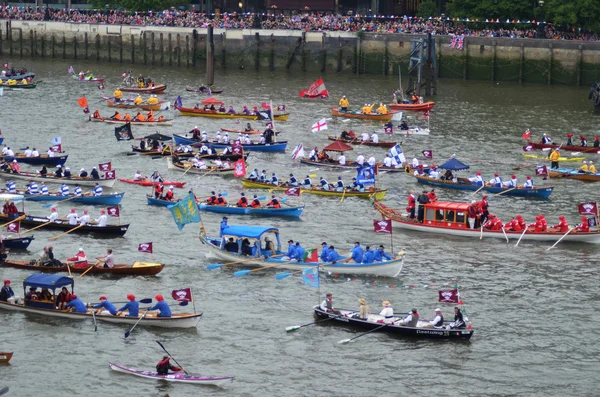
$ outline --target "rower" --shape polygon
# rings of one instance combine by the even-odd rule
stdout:
[[[83,249],[84,248],[79,248],[78,252],[74,257],[68,258],[67,259],[67,264],[74,263],[73,267],[78,268],[84,268],[88,267],[87,257]]]
[[[270,180],[266,183],[269,183],[275,186],[278,186],[279,184],[278,178],[277,178],[275,173],[273,172],[271,177]]]
[[[597,171],[595,165],[594,166],[593,161],[590,161],[589,164],[588,172],[591,174],[596,174]]]
[[[215,134],[215,139],[214,141],[221,143],[222,143],[222,135],[220,131],[217,131],[216,136]]]
[[[134,180],[136,181],[140,181],[146,179],[146,178],[142,176],[140,171],[138,170],[137,170],[134,176]]]
[[[214,190],[213,192],[212,190],[211,195],[206,201],[208,205],[216,205],[217,203],[217,196]]]
[[[77,219],[80,225],[85,225],[89,223],[90,221],[90,217],[88,213],[88,210],[84,210],[84,212],[82,216]]]
[[[224,104],[221,104],[219,107],[218,112],[220,113],[224,113],[226,112],[226,108],[225,108]]]
[[[374,256],[374,261],[379,262],[381,262],[392,259],[392,257],[386,253],[385,253],[383,244],[382,246],[381,244],[376,251],[375,249]]]
[[[140,94],[138,94],[136,98],[134,100],[134,104],[136,105],[140,105],[143,101],[143,100]]]
[[[346,112],[348,111],[349,103],[349,101],[345,95],[343,95],[339,102],[340,108],[341,111]]]
[[[338,158],[338,163],[341,165],[346,165],[346,158],[343,152],[342,152]]]
[[[63,177],[62,168],[60,164],[56,166],[56,171],[54,173],[56,178],[61,178]]]
[[[512,175],[511,178],[511,180],[507,182],[503,182],[503,186],[510,188],[517,188],[518,186],[518,181],[516,177],[516,175]]]
[[[38,186],[35,181],[30,181],[28,187],[28,194],[32,195],[36,195],[39,193]]]
[[[399,127],[401,131],[408,131],[409,129],[409,127],[406,121],[404,120],[402,120],[401,124],[397,127]]]
[[[594,149],[595,148],[600,148],[600,141],[599,136],[595,136],[593,144]]]
[[[337,192],[341,192],[345,191],[345,186],[341,176],[338,176],[338,179],[336,183],[335,188]]]
[[[79,177],[83,178],[88,177],[88,175],[87,171],[83,168],[81,168],[79,173]]]
[[[76,183],[74,190],[74,194],[75,196],[80,197],[83,195],[81,187],[77,184]]]
[[[172,315],[171,310],[168,304],[166,303],[162,294],[157,294],[154,299],[158,302],[147,310],[150,311],[154,311],[158,310],[160,312],[155,316],[160,317],[171,317]]]
[[[51,213],[47,218],[49,222],[53,222],[57,220],[59,216],[58,215],[57,211],[55,207],[52,207],[51,209]]]
[[[285,255],[282,259],[287,261],[288,260],[292,259],[295,257],[296,247],[293,240],[289,240],[288,243],[288,249]]]
[[[298,186],[298,182],[294,175],[291,173],[287,182],[286,181],[287,186],[292,186],[296,187]]]
[[[204,143],[208,142],[209,140],[208,136],[206,131],[202,131],[200,137],[200,141]]]
[[[49,195],[48,187],[46,186],[44,182],[41,182],[40,191],[41,195]]]
[[[330,190],[330,186],[328,182],[322,177],[320,177],[319,186],[320,184],[321,189],[326,191]]]
[[[566,233],[569,229],[569,226],[567,221],[565,217],[561,215],[560,217],[559,215],[559,223],[553,226],[553,228],[557,231],[562,233]]]
[[[71,178],[72,175],[69,166],[68,168],[67,166],[63,172],[63,177],[66,178]]]
[[[223,138],[223,143],[229,145],[230,143],[231,139],[228,133],[226,131]]]
[[[131,122],[132,118],[130,114],[127,112],[126,114],[125,112],[124,120],[127,122]],[[141,147],[141,144],[140,145]]]
[[[266,170],[262,170],[261,174],[258,179],[259,182],[263,183],[267,183],[267,179]]]
[[[110,117],[110,119],[117,120],[121,120],[122,118],[122,117],[118,111],[114,111],[116,112]]]
[[[85,303],[79,298],[75,295],[74,294],[70,296],[70,301],[65,305],[66,310],[75,313],[86,313],[87,309]]]
[[[545,144],[551,144],[552,140],[546,133],[544,133],[542,138],[540,142],[540,143]]]
[[[169,201],[173,201],[174,199],[174,192],[173,194],[174,187],[172,186],[170,186],[167,192],[164,197],[164,200]]]
[[[306,189],[311,189],[312,187],[312,182],[310,176],[311,175],[306,175],[306,177],[303,181],[302,183],[303,185],[302,187]]]
[[[115,102],[120,102],[121,98],[122,100],[123,95],[122,91],[118,88],[114,91],[113,95],[115,99]]]
[[[281,208],[280,202],[279,201],[274,194],[273,196],[272,194],[272,198],[266,205],[267,208]]]
[[[148,104],[151,105],[155,105],[159,103],[159,101],[156,95],[151,95],[151,96],[147,101]]]
[[[502,180],[497,173],[495,173],[493,178],[489,181],[490,186],[495,187],[502,187]]]
[[[105,210],[101,210],[101,214],[100,217],[94,220],[98,227],[105,227],[107,224],[107,217],[106,212]]]
[[[328,262],[334,264],[340,259],[340,255],[338,253],[335,249],[333,245],[329,246],[327,261]]]
[[[95,197],[101,196],[103,193],[103,188],[98,184],[100,183],[96,183],[93,190],[93,193]]]
[[[219,193],[217,198],[216,205],[223,206],[227,206],[227,202],[225,198],[223,197],[222,193]]]
[[[136,300],[135,296],[132,294],[127,294],[127,298],[128,302],[121,308],[117,310],[117,316],[119,316],[123,315],[123,312],[126,311],[128,312],[127,317],[133,317],[137,318],[139,315],[139,304]]]
[[[72,208],[70,213],[67,215],[67,219],[69,223],[69,225],[77,225],[78,220],[78,216],[76,212],[75,208]]]
[[[318,157],[318,152],[319,154],[318,147],[315,147],[309,154],[309,160],[313,161],[317,161]]]
[[[365,159],[364,154],[363,156],[361,152],[357,152],[358,156],[355,162],[358,165],[362,167],[364,164]]]
[[[359,243],[358,241],[354,243],[354,247],[350,250],[351,254],[351,260],[356,263],[362,263],[364,252],[361,246],[360,245],[360,241]]]
[[[252,142],[248,134],[245,134],[243,144],[246,145],[251,145],[252,143]],[[266,138],[265,141],[266,143]]]
[[[261,206],[260,200],[259,200],[257,195],[255,194],[253,197],[253,199],[250,205],[250,207],[255,208],[260,208]]]
[[[384,166],[390,168],[391,168],[393,164],[392,159],[392,158],[389,153],[387,153],[385,158],[383,162]]]
[[[269,144],[273,142],[274,137],[275,133],[272,128],[272,124],[270,123],[269,123],[263,133],[263,137],[265,138],[265,143]]]
[[[488,216],[488,220],[485,224],[484,227],[486,230],[497,231],[502,229],[503,225],[502,221],[497,217],[493,214],[489,214]]]
[[[405,317],[397,322],[397,325],[408,327],[416,327],[418,323],[419,317],[419,315],[416,308],[413,308],[409,314]]]
[[[32,150],[28,147],[30,146],[27,146],[25,151],[24,152],[25,157],[29,158],[30,156],[31,158]]]
[[[240,199],[238,200],[237,205],[239,207],[246,208],[248,205],[248,200],[246,197],[244,192],[242,192],[241,195]]]
[[[384,319],[393,323],[394,314],[394,310],[393,309],[390,301],[387,300],[382,302],[383,309],[382,310],[379,315],[383,317],[384,317]]]
[[[100,296],[99,301],[101,302],[100,303],[92,306],[92,309],[97,309],[95,312],[96,315],[109,313],[113,316],[117,314],[117,310],[115,306],[108,300],[106,296]]]
[[[91,178],[96,180],[100,179],[98,171],[96,167],[93,167],[92,172],[91,170],[90,176]]]
[[[11,168],[13,173],[21,173],[20,166],[17,160],[13,160],[11,164]]]
[[[576,230],[580,232],[590,232],[590,228],[587,217],[582,215],[581,220],[582,223],[576,226]]]
[[[157,183],[154,190],[154,198],[158,200],[159,199],[161,199],[164,189],[164,185],[161,183]]]
[[[249,174],[248,180],[252,181],[256,181],[258,178],[258,170],[256,167],[250,175]]]
[[[365,143],[369,141],[370,138],[368,132],[367,133],[366,131],[361,134],[361,142]]]
[[[138,112],[136,116],[134,118],[135,121],[141,121],[141,122],[145,121],[145,119],[143,115],[142,116],[141,112]]]
[[[580,146],[583,147],[587,147],[588,145],[586,138],[582,135],[580,137],[580,144],[581,142]]]
[[[589,172],[589,168],[586,161],[584,160],[581,167],[577,170],[580,171],[578,172],[585,173]]]
[[[527,176],[523,187],[527,189],[532,189],[533,187],[533,181],[531,177],[532,176]]]
[[[575,135],[572,133],[567,133],[567,139],[568,137],[567,141],[566,146],[573,146],[572,137]]]
[[[378,114],[382,114],[383,115],[387,114],[387,107],[381,103],[380,104],[376,111]]]
[[[298,241],[297,241],[295,245],[295,249],[294,256],[291,258],[299,262],[303,262],[304,260],[304,256],[306,251],[301,245]]]
[[[14,194],[16,194],[16,184],[13,180],[9,180],[7,184],[6,185],[9,193]]]
[[[251,112],[245,104],[243,107],[242,113],[246,115],[250,115],[251,113]]]

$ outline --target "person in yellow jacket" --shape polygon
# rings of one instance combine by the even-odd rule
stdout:
[[[134,104],[136,105],[140,105],[143,101],[142,97],[138,94],[138,95],[134,100]]]
[[[373,105],[368,104],[364,104],[366,105],[361,108],[363,114],[371,114],[372,109],[373,107]]]
[[[147,101],[148,104],[151,105],[155,105],[159,103],[159,101],[156,95],[151,95],[151,96]]]
[[[589,168],[586,161],[583,161],[583,163],[581,167],[577,170],[583,173],[585,173],[589,172]]]
[[[342,111],[346,112],[348,109],[349,105],[349,101],[346,97],[345,95],[340,99],[339,103],[341,110]]]
[[[377,109],[377,113],[382,115],[387,114],[387,107],[381,103]]]
[[[588,172],[591,174],[596,174],[597,172],[595,165],[594,166],[593,161],[590,161],[589,163]]]
[[[27,85],[28,83],[27,79],[25,78],[23,78],[21,82],[22,85]]]
[[[17,83],[17,81],[13,79],[9,79],[7,82],[8,85],[11,86],[16,85]]]
[[[121,90],[120,89],[116,89],[113,94],[113,95],[117,102],[121,100],[123,96],[123,94]]]
[[[559,149],[557,148],[550,153],[549,158],[551,162],[551,168],[555,169],[559,168],[559,160],[560,156]]]

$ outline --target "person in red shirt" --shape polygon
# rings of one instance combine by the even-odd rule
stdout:
[[[279,201],[274,194],[273,196],[272,194],[272,200],[267,203],[266,207],[271,208],[281,208],[280,202]]]
[[[255,208],[260,208],[261,206],[260,200],[258,198],[256,194],[252,197],[254,197],[250,205],[250,207]]]
[[[210,205],[216,205],[217,203],[217,197],[215,191],[213,191],[212,190],[211,195],[207,200],[207,204]]]
[[[173,190],[173,186],[170,186],[170,187],[166,194],[165,195],[164,199],[167,201],[173,201],[174,197]]]
[[[414,194],[414,190],[410,190],[410,193],[408,197],[408,205],[406,208],[407,212],[409,212],[409,218],[414,220],[415,216],[415,210],[416,200]]]
[[[565,217],[563,216],[559,216],[559,223],[555,225],[554,224],[554,229],[562,233],[566,233],[569,229],[569,226],[567,221]]]
[[[248,205],[248,200],[245,196],[245,194],[243,191],[241,194],[241,198],[238,200],[237,205],[239,207],[241,207],[246,208]]]
[[[88,266],[87,257],[85,253],[84,252],[83,248],[79,248],[78,253],[73,257],[67,259],[67,264],[74,264],[73,267],[78,268],[87,268]]]
[[[435,191],[435,189],[432,189],[427,195],[428,197],[430,202],[434,202],[437,201],[437,197]]]
[[[484,226],[487,230],[498,231],[496,230],[501,230],[503,225],[502,221],[494,215],[493,214],[489,214],[488,220],[485,224]]]
[[[489,213],[488,204],[488,200],[487,202],[488,197],[486,194],[479,203],[480,213],[481,214],[480,221],[483,224],[488,219]]]
[[[160,375],[167,375],[169,374],[169,370],[177,372],[182,370],[182,368],[175,366],[171,365],[170,362],[170,357],[168,356],[164,356],[162,360],[156,365],[157,374]]]
[[[472,200],[471,204],[468,208],[468,217],[469,227],[472,228],[476,229],[480,228],[480,208],[477,201],[476,200]]]
[[[515,218],[519,225],[521,230],[523,230],[527,228],[526,222],[524,220],[522,216],[518,214],[517,216],[516,214],[516,218]]]
[[[576,226],[576,230],[580,232],[589,232],[590,230],[590,229],[587,217],[586,216],[582,216],[581,219],[582,223]]]
[[[541,228],[543,232],[546,232],[548,228],[547,220],[545,218],[543,214],[540,215]]]

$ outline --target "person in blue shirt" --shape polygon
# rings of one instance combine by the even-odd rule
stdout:
[[[359,242],[354,242],[355,246],[351,249],[351,259],[356,263],[362,263],[364,253],[362,247],[361,247]]]
[[[330,186],[328,182],[322,177],[320,177],[320,179],[319,184],[322,190],[330,190]]]
[[[228,218],[227,217],[223,217],[220,226],[220,237],[222,237],[224,233],[224,230],[230,226],[227,223]]]
[[[108,311],[111,315],[117,315],[117,310],[115,306],[109,300],[108,301],[106,296],[101,296],[100,299],[99,297],[100,303],[93,306],[91,307],[94,309],[99,309],[94,313],[99,314],[104,310]]]
[[[390,260],[392,259],[388,254],[384,252],[384,246],[382,245],[381,244],[375,252],[374,256],[374,260],[379,262],[384,260]]]
[[[375,254],[374,251],[370,250],[370,248],[371,247],[367,246],[365,247],[365,251],[363,255],[363,259],[362,263],[365,264],[369,264],[374,262],[374,258]]]
[[[300,244],[299,242],[296,242],[295,247],[295,253],[293,259],[297,260],[298,262],[302,262],[304,258],[305,250]]]
[[[155,297],[157,303],[153,306],[148,309],[149,311],[158,310],[159,312],[156,317],[171,317],[172,313],[170,308],[168,304],[164,301],[164,297],[161,294],[157,294]]]
[[[73,294],[70,301],[66,306],[66,310],[77,313],[86,313],[87,311],[86,305],[85,305],[83,301]]]
[[[286,255],[286,257],[290,259],[294,259],[296,250],[296,248],[293,240],[289,240],[288,243],[288,249]]]
[[[327,244],[328,243],[324,242],[320,245],[322,245],[322,252],[319,258],[321,262],[327,262],[329,253],[329,249]]]
[[[135,300],[135,296],[132,294],[128,294],[127,297],[128,302],[121,308],[117,310],[117,316],[121,316],[123,311],[127,310],[128,312],[127,316],[130,317],[138,317],[139,313],[139,303]]]
[[[253,172],[252,172],[248,178],[248,179],[252,181],[256,181],[258,178],[258,169],[255,168]]]
[[[339,254],[335,250],[334,246],[330,246],[329,248],[329,252],[327,260],[327,262],[334,263],[336,263],[339,259],[340,258]]]
[[[311,179],[309,175],[306,175],[306,177],[303,181],[302,183],[304,188],[308,189],[312,188],[312,183]]]

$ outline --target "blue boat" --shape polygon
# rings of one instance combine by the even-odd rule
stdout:
[[[198,208],[203,211],[225,214],[244,215],[269,216],[294,217],[300,217],[304,208],[304,205],[295,207],[277,208],[258,208],[230,206],[223,206],[207,205],[206,203],[198,204]]]
[[[2,243],[6,249],[27,249],[30,244],[34,239],[33,235],[28,237],[22,237],[6,238],[2,240]]]
[[[277,142],[261,144],[257,143],[249,144],[251,145],[242,144],[243,151],[277,152],[285,152],[287,145],[287,141],[280,141],[282,142]],[[180,144],[193,146],[194,147],[201,147],[203,144],[196,140],[175,134],[173,134],[174,140],[176,146]],[[214,149],[223,149],[232,146],[224,143],[208,142],[208,146]]]
[[[150,205],[158,206],[162,206],[166,207],[174,204],[178,202],[180,200],[168,201],[169,200],[156,199],[150,196],[147,196],[147,204]]]
[[[36,76],[34,72],[27,72],[23,74],[19,74],[8,76],[0,75],[0,78],[2,81],[15,80],[19,81],[25,78],[27,78],[31,77],[32,79]]]
[[[90,205],[112,206],[117,205],[121,202],[125,193],[116,193],[112,194],[105,194],[98,196],[82,196],[74,198],[74,195],[64,196],[58,194],[44,195],[37,195],[23,194],[25,200],[32,201],[56,202],[65,201]]]
[[[27,157],[21,153],[16,153],[15,156],[1,156],[0,159],[4,160],[8,162],[11,162],[16,159],[18,163],[21,163],[33,165],[52,165],[50,166],[64,165],[67,160],[68,155],[58,155],[50,158],[47,154],[43,154],[37,157]]]

